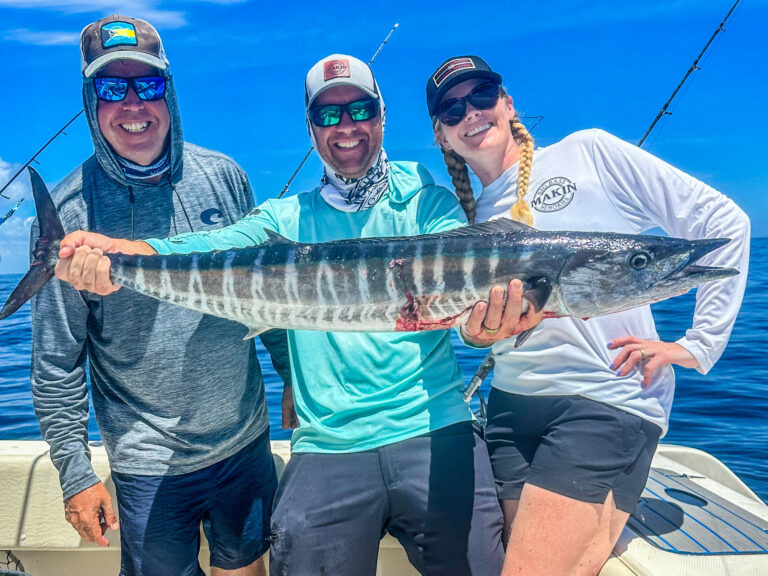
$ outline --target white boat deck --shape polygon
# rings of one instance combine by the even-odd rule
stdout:
[[[704,452],[679,446],[661,445],[654,459],[653,470],[641,503],[622,534],[612,556],[601,571],[601,576],[657,575],[704,576],[768,575],[768,507],[721,462]],[[36,576],[100,576],[119,573],[119,534],[109,531],[111,547],[103,548],[84,542],[65,520],[57,472],[48,458],[47,443],[32,441],[0,441],[0,551],[10,550],[22,563],[27,572]],[[378,576],[416,576],[417,572],[410,566],[403,550],[394,538],[387,536],[382,540],[378,565]],[[102,447],[93,447],[93,466],[115,498],[105,451]],[[279,474],[290,456],[288,442],[272,442]],[[208,547],[203,536],[200,557],[201,564],[208,575]]]

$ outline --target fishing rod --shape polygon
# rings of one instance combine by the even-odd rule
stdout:
[[[0,217],[0,225],[1,225],[11,217],[16,211],[24,200],[25,198],[23,197],[16,202],[16,203],[4,216]]]
[[[658,122],[663,116],[672,114],[668,111],[668,107],[688,78],[694,71],[699,70],[698,64],[716,37],[719,33],[725,31],[724,25],[736,8],[741,0],[737,0],[733,5],[725,17],[697,57],[669,98],[663,106],[645,133],[638,143],[638,146],[641,147]],[[469,385],[468,385],[463,394],[465,402],[469,402],[474,397],[484,380],[496,364],[491,351],[489,352],[479,366]],[[482,395],[477,395],[481,403],[479,414],[481,417],[485,416],[485,403]],[[530,130],[536,127],[542,118],[537,116],[532,116],[539,119]]]
[[[643,136],[639,141],[637,145],[641,147],[648,136],[654,128],[658,121],[665,115],[671,115],[668,108],[672,101],[688,78],[694,71],[699,70],[698,64],[702,57],[708,49],[715,38],[719,33],[725,31],[724,25],[741,0],[736,0],[732,7],[699,54],[669,98],[663,106]]]
[[[314,145],[312,145],[281,191],[278,196],[280,199],[288,190],[290,185],[309,157],[314,149]],[[387,44],[390,37],[399,26],[399,23],[396,22],[367,64],[370,66],[383,48]]]
[[[40,154],[61,134],[66,134],[65,129],[71,124],[85,111],[81,110],[60,129],[35,153],[11,178],[0,190],[0,194],[3,198],[10,199],[9,197],[2,194],[18,176],[33,162],[37,163],[36,157]]]

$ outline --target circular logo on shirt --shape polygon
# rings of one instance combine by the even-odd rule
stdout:
[[[202,222],[208,225],[213,225],[221,222],[223,215],[221,211],[215,208],[211,208],[206,210],[201,213],[200,218]]]
[[[541,185],[535,193],[531,203],[534,209],[540,212],[552,212],[561,210],[567,206],[572,200],[576,191],[576,185],[565,177],[556,177],[548,180]]]

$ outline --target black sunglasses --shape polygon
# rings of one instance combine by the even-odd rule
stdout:
[[[463,97],[459,98],[454,98],[442,101],[436,109],[435,116],[442,123],[448,126],[455,126],[459,124],[466,115],[466,107],[468,102],[475,108],[479,110],[487,110],[493,108],[499,100],[501,93],[500,85],[495,83],[481,83],[474,88],[470,93]]]
[[[311,107],[308,112],[308,116],[313,124],[320,127],[334,126],[340,122],[345,111],[347,112],[351,119],[355,122],[367,121],[378,116],[380,105],[379,99],[369,97],[344,104],[334,104],[316,105]]]

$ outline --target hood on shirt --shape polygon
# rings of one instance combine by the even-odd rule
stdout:
[[[84,78],[82,91],[84,108],[89,128],[94,145],[95,155],[100,165],[109,177],[125,186],[151,186],[146,181],[127,178],[117,160],[117,155],[104,137],[99,128],[97,113],[97,99],[93,78]],[[176,183],[181,179],[183,164],[183,135],[178,103],[170,67],[162,73],[166,81],[165,99],[170,117],[169,139],[170,151],[170,168],[171,182]]]

